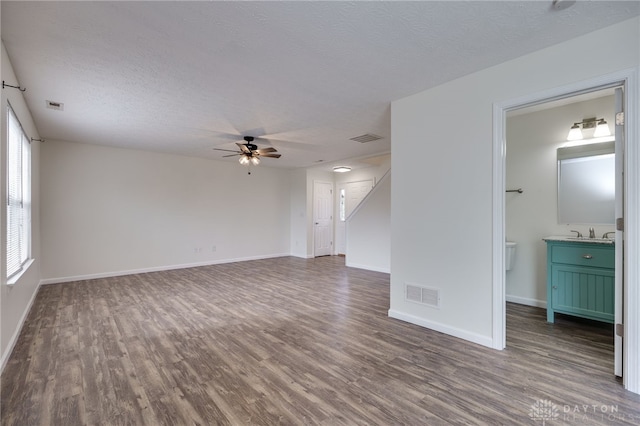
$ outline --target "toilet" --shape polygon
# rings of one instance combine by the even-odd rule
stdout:
[[[506,241],[505,258],[505,267],[506,271],[508,271],[512,269],[515,258],[516,242]]]

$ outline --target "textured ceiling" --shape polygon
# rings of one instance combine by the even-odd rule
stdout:
[[[390,102],[444,82],[635,16],[639,14],[639,2],[579,1],[567,10],[552,10],[551,1],[463,2],[63,2],[1,1],[2,38],[21,85],[27,87],[26,99],[42,138],[108,145],[218,159],[225,153],[212,148],[233,149],[243,135],[269,138],[257,143],[276,147],[283,158],[263,160],[263,166],[303,167],[369,156],[390,152]],[[348,139],[367,133],[381,135],[381,140],[363,144]],[[46,100],[64,103],[63,112],[46,108]]]

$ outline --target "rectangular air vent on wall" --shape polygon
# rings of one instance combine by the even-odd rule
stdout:
[[[350,138],[350,140],[362,143],[372,142],[377,140],[382,139],[382,137],[374,134],[365,134],[356,137]]]
[[[433,307],[438,308],[440,307],[440,300],[439,289],[427,287],[411,284],[405,283],[405,300],[419,303]]]

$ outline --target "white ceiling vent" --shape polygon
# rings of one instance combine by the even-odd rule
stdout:
[[[366,143],[382,139],[382,137],[374,134],[366,134],[351,138],[350,139],[350,140],[362,143]]]
[[[413,284],[405,283],[405,300],[419,303],[433,307],[438,308],[440,307],[440,300],[439,289],[426,287],[421,286]]]
[[[64,104],[60,102],[50,101],[51,100],[46,100],[46,107],[49,109],[57,110],[62,111],[64,108]]]

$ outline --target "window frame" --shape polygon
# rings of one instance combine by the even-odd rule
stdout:
[[[32,260],[31,188],[32,179],[31,166],[31,151],[30,140],[11,104],[7,100],[7,122],[6,139],[7,143],[6,168],[6,217],[6,256],[5,263],[7,284],[15,284],[20,277],[28,267]],[[18,221],[18,224],[12,223],[12,218]],[[17,129],[18,135],[13,134]],[[13,227],[18,226],[17,232]]]

